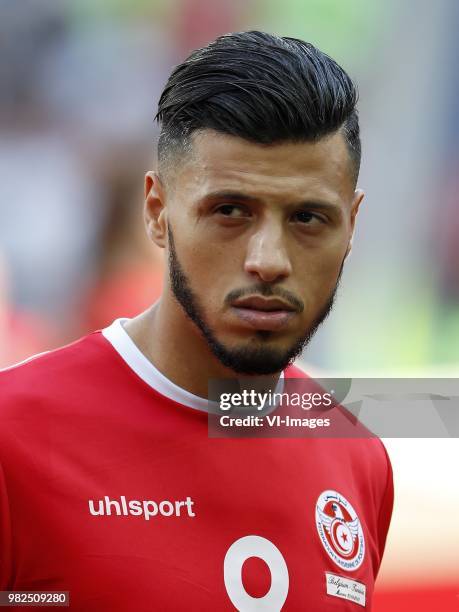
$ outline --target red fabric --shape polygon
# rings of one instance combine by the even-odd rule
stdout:
[[[370,609],[374,582],[380,563],[389,520],[392,484],[387,455],[378,439],[212,439],[207,436],[207,414],[178,404],[151,389],[130,368],[101,334],[96,332],[75,343],[0,373],[0,462],[6,480],[0,482],[0,521],[2,549],[0,561],[0,590],[69,590],[72,610],[86,612],[214,610],[234,610],[224,582],[224,560],[229,549],[237,540],[255,535],[272,543],[285,561],[288,572],[288,590],[283,611],[356,611],[356,604],[325,594],[325,571],[364,583],[367,589],[367,609]],[[360,519],[365,539],[365,553],[361,567],[352,571],[341,570],[328,555],[316,531],[315,508],[320,493],[333,489],[350,501]],[[96,505],[106,496],[115,501],[149,500],[179,502],[191,498],[195,516],[190,516],[182,504],[180,516],[151,516],[90,514],[89,499]],[[268,585],[264,563],[248,562],[244,567],[243,584],[248,593],[263,594]],[[276,587],[286,583],[276,568],[271,578]],[[243,580],[231,564],[231,580]],[[11,536],[11,562],[5,544]],[[301,375],[294,367],[286,375]]]

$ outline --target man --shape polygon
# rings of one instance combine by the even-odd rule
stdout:
[[[71,609],[88,611],[147,610],[370,610],[374,583],[381,561],[392,508],[392,475],[387,455],[379,439],[209,438],[207,431],[208,380],[261,375],[273,385],[288,378],[305,376],[291,363],[330,311],[344,261],[350,251],[355,221],[364,194],[356,188],[360,150],[355,88],[346,73],[330,58],[306,42],[255,32],[226,35],[197,51],[173,71],[160,99],[158,117],[161,123],[158,172],[147,172],[145,184],[145,217],[149,237],[169,255],[165,289],[159,302],[133,320],[116,320],[109,328],[1,373],[1,536],[0,587],[5,590],[69,591]]]

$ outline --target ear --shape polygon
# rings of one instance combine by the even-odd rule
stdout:
[[[352,248],[353,238],[354,234],[356,217],[359,210],[360,205],[365,195],[364,191],[360,189],[355,190],[351,206],[351,233],[348,245],[345,256],[345,260],[350,253]]]
[[[165,248],[167,240],[167,218],[165,202],[165,191],[159,176],[156,172],[150,171],[145,175],[145,193],[144,216],[148,236],[158,247]]]

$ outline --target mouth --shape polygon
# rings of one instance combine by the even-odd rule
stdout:
[[[232,310],[237,317],[251,328],[258,330],[273,331],[277,331],[285,327],[290,320],[297,312],[290,303],[278,298],[266,298],[259,296],[250,296],[233,301]]]

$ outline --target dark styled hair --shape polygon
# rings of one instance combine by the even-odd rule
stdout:
[[[358,116],[356,106],[358,95],[355,85],[345,71],[332,59],[311,44],[297,39],[269,34],[257,31],[249,31],[224,35],[202,48],[196,50],[182,63],[174,69],[161,95],[156,118],[161,125],[158,147],[158,156],[160,165],[177,151],[189,148],[191,133],[203,129],[212,129],[222,133],[237,136],[256,143],[271,144],[286,141],[314,141],[341,129],[352,160],[355,180],[358,175],[361,153]]]

